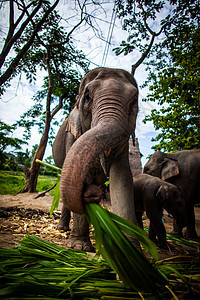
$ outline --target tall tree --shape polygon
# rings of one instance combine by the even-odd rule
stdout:
[[[28,65],[29,69],[26,73],[30,80],[36,72],[38,67],[48,72],[44,82],[44,89],[36,94],[34,98],[35,102],[35,105],[25,113],[17,123],[20,127],[24,126],[27,130],[26,131],[29,135],[31,127],[36,124],[39,125],[42,135],[41,139],[32,161],[30,169],[26,168],[24,170],[26,178],[25,186],[22,192],[36,192],[37,181],[40,168],[40,164],[36,162],[36,159],[42,160],[44,155],[49,136],[50,127],[53,119],[58,112],[64,105],[68,112],[74,104],[81,76],[81,73],[77,70],[78,66],[85,72],[89,69],[86,68],[88,64],[84,62],[84,56],[82,52],[75,50],[70,35],[74,32],[71,29],[70,33],[66,33],[64,29],[60,24],[60,17],[56,11],[54,11],[49,15],[47,23],[42,27],[42,31],[37,38],[37,40],[26,53],[20,63],[24,69]],[[42,104],[42,100],[45,100],[45,108]],[[18,47],[20,47],[20,38],[18,42]]]
[[[124,39],[118,47],[114,48],[116,55],[122,54],[127,55],[134,51],[139,53],[139,59],[131,65],[131,72],[134,76],[135,71],[145,60],[145,59],[150,57],[153,51],[155,42],[158,37],[165,31],[171,21],[170,18],[170,14],[165,14],[165,19],[161,19],[159,22],[161,12],[165,6],[165,1],[145,0],[131,0],[127,1],[121,0],[115,0],[117,11],[118,18],[122,19],[122,28],[128,32],[128,37],[126,41]]]
[[[151,91],[144,101],[152,101],[162,106],[161,108],[152,110],[151,115],[146,117],[144,122],[153,121],[155,129],[161,131],[153,141],[159,142],[158,145],[151,147],[156,150],[175,151],[183,149],[190,149],[200,147],[200,118],[199,113],[200,109],[199,96],[199,17],[199,1],[185,0],[170,0],[166,1],[142,0],[129,1],[117,0],[119,15],[123,20],[123,28],[128,31],[129,35],[126,41],[122,41],[121,45],[115,49],[117,55],[122,54],[127,55],[138,49],[141,54],[139,60],[132,65],[132,73],[142,63],[146,64],[149,75],[142,87],[152,84],[149,89]],[[158,28],[156,32],[154,28]]]
[[[32,45],[36,38],[43,25],[47,22],[48,17],[58,4],[59,0],[55,0],[51,6],[51,2],[46,0],[31,0],[27,1],[23,0],[9,0],[9,26],[8,30],[0,56],[0,95],[4,92],[6,87],[9,86],[9,81],[21,71],[18,65],[20,61]],[[21,48],[16,48],[18,41],[23,35],[23,42],[21,42]],[[8,1],[4,1],[0,4],[2,9],[2,5],[8,5]],[[29,34],[24,35],[25,30],[27,33],[27,26],[29,26]],[[14,55],[11,59],[11,52]]]
[[[187,149],[195,149],[200,147],[200,62],[200,41],[199,18],[199,8],[194,5],[177,7],[175,11],[179,12],[179,18],[176,19],[176,27],[172,28],[163,44],[168,50],[168,66],[158,72],[157,76],[151,73],[149,78],[152,82],[149,93],[145,101],[152,101],[158,103],[160,107],[159,109],[154,109],[149,116],[146,116],[144,122],[153,121],[155,129],[160,131],[158,135],[152,140],[158,143],[151,149],[158,150],[163,150],[167,152],[172,152]]]

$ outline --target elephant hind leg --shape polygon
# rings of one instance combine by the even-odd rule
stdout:
[[[181,237],[183,237],[182,228],[176,224],[178,223],[176,221],[173,217],[173,229],[170,233],[170,234],[175,235]]]
[[[150,221],[149,231],[148,236],[150,240],[151,240],[156,244],[157,244],[156,233],[152,225],[152,222]]]
[[[187,212],[188,224],[186,230],[184,233],[184,237],[188,239],[197,240],[199,240],[199,238],[195,229],[195,218],[194,205],[190,205],[192,204],[188,205],[187,204],[186,210],[187,208]]]
[[[142,218],[143,211],[140,211],[136,210],[136,216],[137,222],[139,227],[143,229],[143,225]]]

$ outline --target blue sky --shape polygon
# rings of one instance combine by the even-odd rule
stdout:
[[[105,47],[106,43],[102,40],[107,38],[109,26],[109,22],[111,19],[113,7],[113,2],[107,3],[105,7],[106,14],[100,10],[95,13],[100,20],[99,23],[99,34],[101,35],[101,39],[98,38],[90,28],[82,27],[77,30],[76,31],[73,36],[78,49],[83,51],[89,60],[93,62],[90,67],[91,69],[96,67],[96,65],[124,69],[130,72],[131,70],[131,65],[136,62],[139,57],[139,53],[137,52],[132,53],[127,56],[122,55],[116,56],[112,49],[120,44],[123,39],[126,39],[127,33],[121,29],[121,23],[117,18],[114,26],[110,45],[107,54],[105,63]],[[43,82],[43,77],[45,74],[40,72],[38,74],[36,83],[31,85],[27,82],[24,75],[21,76],[14,79],[11,86],[3,96],[0,102],[0,119],[8,124],[11,124],[18,120],[21,114],[27,110],[33,103],[32,98],[37,90],[39,90]],[[139,111],[137,119],[136,132],[136,136],[139,142],[140,151],[143,155],[142,162],[144,166],[147,156],[153,153],[151,138],[157,135],[152,124],[149,121],[147,124],[143,124],[142,120],[154,107],[153,103],[142,102],[142,98],[146,96],[148,90],[147,88],[139,91]],[[68,20],[68,27],[73,26],[79,17],[74,10],[73,0],[68,1],[62,0],[58,6],[59,10],[64,18],[70,20],[70,26]],[[3,36],[7,29],[8,10],[5,8],[0,10],[0,25],[3,30],[0,34]],[[144,65],[142,65],[135,71],[135,78],[139,86],[143,83],[147,75]],[[33,144],[39,143],[40,137],[36,128],[32,132],[32,136],[28,148],[31,150]],[[51,147],[48,145],[46,152],[45,157],[51,155]],[[19,129],[18,131],[14,133],[18,137],[22,137],[22,130]],[[104,64],[102,65],[103,59],[104,57]],[[73,18],[68,18],[73,15]]]

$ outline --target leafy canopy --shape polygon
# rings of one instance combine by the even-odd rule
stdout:
[[[127,55],[133,52],[139,51],[142,55],[138,62],[133,65],[136,69],[143,61],[150,75],[141,87],[149,86],[149,93],[144,101],[149,101],[156,102],[161,108],[155,109],[145,118],[144,123],[148,121],[153,121],[155,129],[159,131],[158,135],[152,140],[158,143],[151,148],[155,150],[174,151],[185,149],[194,149],[200,147],[200,81],[199,77],[200,69],[200,48],[199,13],[200,9],[198,1],[184,0],[170,0],[166,1],[144,0],[139,0],[129,1],[117,0],[118,16],[123,19],[123,27],[129,34],[127,40],[121,42],[120,46],[114,49],[117,55],[122,54]]]
[[[168,59],[168,64],[156,75],[151,71],[149,78],[152,82],[149,93],[144,101],[152,101],[160,104],[160,109],[156,109],[152,110],[151,114],[145,118],[144,122],[152,121],[156,130],[160,130],[159,134],[151,140],[159,143],[151,148],[155,150],[163,150],[167,152],[172,152],[187,149],[195,149],[200,147],[200,58],[200,32],[198,23],[199,15],[197,3],[193,2],[193,5],[189,5],[189,0],[186,6],[177,5],[175,9],[176,13],[179,14],[173,25],[169,31],[162,45],[167,49]]]
[[[24,138],[30,138],[31,132],[31,128],[36,124],[39,128],[39,132],[42,133],[44,129],[47,109],[46,102],[49,89],[49,73],[52,79],[51,87],[51,98],[50,102],[52,119],[57,111],[62,108],[62,114],[67,115],[74,106],[79,84],[82,77],[82,73],[88,72],[88,63],[86,63],[84,53],[75,49],[72,39],[69,38],[67,33],[61,24],[61,16],[54,10],[49,16],[45,26],[43,26],[38,39],[26,53],[20,63],[20,68],[26,75],[28,80],[31,82],[36,79],[38,69],[45,71],[47,70],[47,66],[46,62],[48,59],[49,69],[48,76],[44,76],[44,82],[42,90],[37,91],[33,98],[34,104],[28,111],[23,114],[17,124],[19,127],[25,127]],[[54,127],[51,125],[50,136],[50,140],[51,142],[54,134]],[[52,125],[58,125],[58,120],[53,120]],[[19,38],[18,43],[18,47],[20,50],[21,42]],[[27,28],[27,32],[29,32],[29,28]]]

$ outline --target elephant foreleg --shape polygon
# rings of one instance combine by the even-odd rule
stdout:
[[[69,224],[71,216],[70,212],[63,204],[62,208],[61,215],[59,222],[57,226],[57,229],[60,230],[68,231],[69,229]]]
[[[124,152],[114,160],[111,165],[110,170],[109,179],[110,177],[110,195],[112,208],[114,213],[128,220],[137,225],[137,221],[135,213],[134,200],[133,181],[128,159],[128,145]],[[136,245],[139,250],[140,248],[139,242],[132,238],[133,237],[128,236],[129,239]]]
[[[91,251],[93,251],[94,250],[91,244],[89,236],[89,226],[86,215],[85,214],[81,214],[83,215],[73,213],[73,228],[72,228],[70,236],[67,241],[67,247],[70,248],[78,250]]]
[[[117,157],[111,164],[109,177],[110,179],[110,195],[112,208],[114,213],[136,224],[137,224],[135,213],[134,201],[133,184],[132,175],[129,164],[128,159],[128,148],[127,151],[123,152],[120,157]]]
[[[158,247],[166,249],[168,249],[168,247],[166,239],[166,231],[162,221],[162,214],[158,212],[156,212],[153,215],[147,211],[147,215],[150,220],[149,234],[149,238],[153,241],[155,242],[157,236],[158,243]]]

